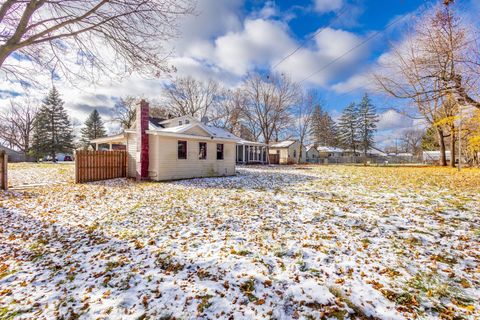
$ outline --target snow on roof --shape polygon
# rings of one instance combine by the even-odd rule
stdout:
[[[224,129],[218,127],[207,125],[205,125],[201,123],[196,123],[199,125],[203,128],[206,128],[208,132],[210,132],[214,137],[232,139],[238,140],[241,139],[237,137],[231,133]]]
[[[296,142],[295,140],[285,140],[287,141],[278,142],[271,145],[271,148],[287,148]]]
[[[237,144],[242,145],[251,145],[262,146],[266,146],[268,145],[260,142],[251,141],[242,139],[243,140],[238,141]]]
[[[387,156],[387,153],[384,152],[376,148],[370,148],[368,151],[368,153],[374,155],[372,154],[376,155]]]
[[[344,150],[340,148],[331,147],[325,146],[318,146],[317,149],[320,152],[324,152],[339,153],[344,152]]]
[[[169,132],[174,133],[181,133],[195,126],[196,126],[196,124],[190,123],[191,124],[179,125],[181,126],[176,126],[165,128],[159,128],[156,130],[155,131]]]
[[[122,132],[122,133],[115,135],[108,136],[95,139],[93,139],[89,142],[93,143],[97,143],[100,144],[105,143],[124,142],[126,141],[126,137],[125,133]]]
[[[205,131],[213,137],[218,138],[224,139],[241,140],[231,133],[221,128],[216,127],[212,126],[206,125],[200,122],[195,122],[187,124],[165,128],[160,128],[154,129],[148,128],[152,131],[159,132],[173,133],[182,134],[194,127],[199,127]]]

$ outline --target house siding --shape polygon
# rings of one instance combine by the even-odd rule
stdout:
[[[300,146],[299,142],[295,142],[287,148],[278,148],[270,147],[269,152],[271,154],[277,154],[277,151],[281,151],[280,152],[279,164],[290,164],[297,163],[298,158],[300,155],[300,150],[299,146]],[[306,148],[302,146],[302,156],[300,160],[300,162],[305,162],[306,156]],[[294,150],[296,150],[296,157],[294,157]]]
[[[136,159],[137,155],[137,145],[136,134],[134,133],[128,133],[127,138],[127,163],[128,177],[136,178],[137,174],[137,163]]]
[[[224,160],[216,160],[216,141],[183,138],[159,136],[150,134],[149,139],[150,160],[149,175],[150,179],[158,181],[167,180],[171,180],[200,177],[226,176],[235,175],[235,142],[217,142],[224,144]],[[178,159],[178,140],[187,141],[187,159]],[[207,142],[207,160],[199,160],[199,142]]]
[[[319,154],[318,150],[314,148],[310,148],[307,152],[306,155],[307,160],[315,160],[319,158]]]

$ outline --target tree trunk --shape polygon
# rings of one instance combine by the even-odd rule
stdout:
[[[443,132],[443,130],[439,128],[437,128],[437,132],[439,141],[440,149],[440,165],[443,166],[447,166],[446,155],[446,150],[444,137]]]
[[[455,143],[456,141],[454,127],[452,127],[451,130],[451,135],[450,152],[450,165],[451,167],[455,167],[456,166],[455,163]]]

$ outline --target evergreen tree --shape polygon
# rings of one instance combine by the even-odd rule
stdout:
[[[320,105],[317,105],[314,110],[312,117],[312,125],[311,134],[313,137],[314,143],[317,145],[336,147],[338,144],[337,133],[337,129],[335,123],[327,111],[323,111]]]
[[[355,103],[351,103],[343,111],[339,121],[338,128],[338,134],[341,145],[345,148],[351,149],[355,154],[358,148],[359,144],[359,134],[358,111]]]
[[[365,157],[369,149],[373,147],[374,143],[374,134],[376,130],[376,126],[379,119],[375,107],[372,103],[368,95],[365,93],[358,107],[357,116],[358,114],[358,129],[360,146],[363,150]]]
[[[89,145],[91,140],[99,138],[106,136],[106,131],[102,120],[98,112],[95,108],[85,122],[85,127],[81,129],[81,140],[82,144],[86,147]]]
[[[65,109],[63,107],[64,102],[60,99],[60,94],[54,86],[45,99],[39,111],[34,124],[33,144],[32,149],[37,157],[42,157],[49,154],[55,161],[57,153],[65,153],[70,152],[73,148],[73,130],[69,119]]]
[[[426,151],[430,151],[439,150],[440,146],[438,142],[437,132],[436,131],[434,127],[428,127],[422,138],[421,144],[422,150]]]

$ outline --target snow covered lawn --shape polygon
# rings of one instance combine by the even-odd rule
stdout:
[[[236,177],[187,180],[167,183],[140,183],[121,179],[82,185],[62,184],[0,194],[0,318],[57,319],[217,319],[411,319],[417,317],[428,319],[478,319],[480,312],[480,171],[431,168],[396,168],[329,166],[325,167],[240,167]],[[24,175],[41,175],[39,166],[21,168]]]

